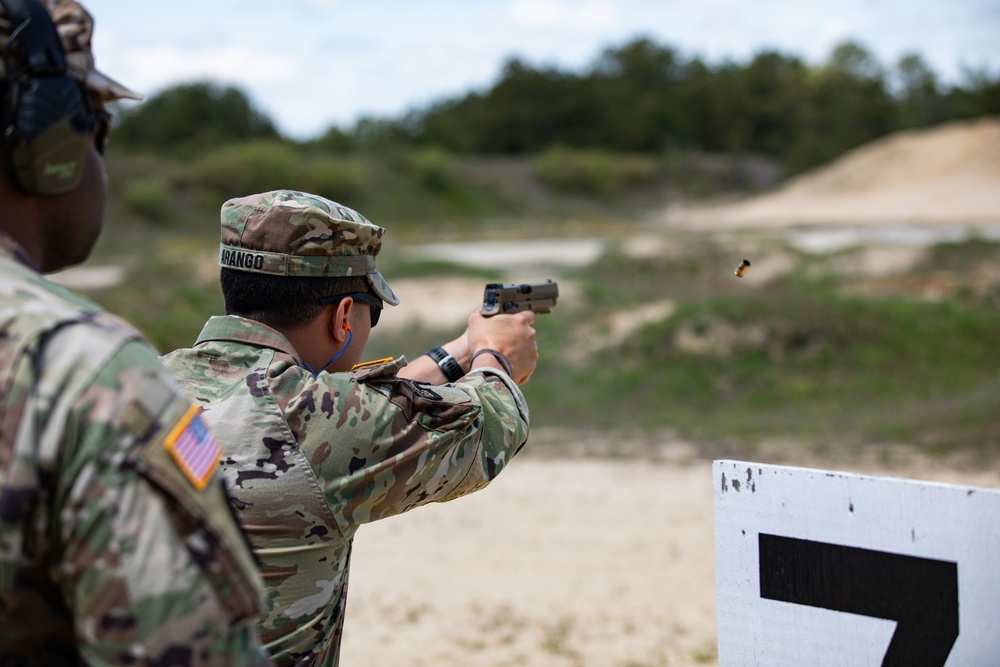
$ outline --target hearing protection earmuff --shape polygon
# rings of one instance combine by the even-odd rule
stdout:
[[[89,105],[81,84],[68,74],[66,59],[55,26],[48,13],[37,0],[0,0],[12,24],[12,31],[2,56],[6,73],[4,98],[2,102],[2,143],[16,183],[21,190],[32,195],[56,195],[74,190],[81,183],[85,164],[88,138],[95,129],[96,117]]]

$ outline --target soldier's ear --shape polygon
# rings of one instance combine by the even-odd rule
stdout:
[[[347,339],[350,331],[350,327],[349,320],[353,306],[353,300],[348,297],[338,302],[336,307],[329,316],[328,327],[331,334],[336,340],[342,342]]]

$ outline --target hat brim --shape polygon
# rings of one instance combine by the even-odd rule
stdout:
[[[382,275],[378,270],[373,270],[365,275],[377,295],[386,303],[394,306],[399,305],[400,301],[388,284]]]
[[[86,81],[87,87],[95,92],[105,101],[110,101],[122,99],[128,99],[138,101],[142,101],[145,96],[128,88],[97,70],[89,70],[86,75]]]

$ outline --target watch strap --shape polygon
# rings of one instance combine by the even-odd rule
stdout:
[[[442,347],[438,346],[429,350],[426,354],[432,358],[437,364],[449,382],[454,382],[464,376],[465,374],[457,360],[445,350]]]

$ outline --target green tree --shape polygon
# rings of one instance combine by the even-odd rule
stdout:
[[[584,137],[594,128],[595,108],[582,93],[584,86],[578,77],[552,68],[535,69],[516,58],[506,64],[500,79],[479,105],[479,140],[477,144],[481,152],[520,154],[539,151],[553,144],[580,145],[586,143]]]
[[[653,152],[669,146],[691,144],[695,129],[680,97],[681,85],[686,76],[685,63],[676,50],[658,46],[648,39],[640,38],[618,48],[607,49],[596,62],[591,79],[598,90],[597,98],[601,105],[602,131],[596,134],[600,141],[590,143],[591,148],[604,147],[620,150]]]
[[[887,71],[862,44],[850,41],[838,45],[821,67],[810,67],[797,57],[769,50],[759,52],[748,62],[727,61],[714,66],[644,37],[603,50],[587,70],[580,72],[533,66],[515,58],[507,62],[496,82],[489,87],[407,112],[399,119],[362,119],[349,133],[334,129],[309,145],[327,152],[374,151],[413,146],[456,154],[539,154],[556,147],[601,152],[658,153],[675,148],[762,155],[780,160],[789,174],[830,160],[856,146],[901,128],[930,126],[947,120],[1000,113],[1000,80],[983,72],[969,72],[964,84],[943,92],[934,73],[917,54],[905,56]]]
[[[479,93],[473,92],[460,99],[454,99],[437,102],[426,109],[410,111],[403,119],[402,124],[405,132],[416,141],[425,145],[438,146],[457,153],[472,153],[481,152],[480,140],[482,131],[485,102]]]
[[[1000,74],[992,76],[985,70],[968,69],[964,73],[965,85],[956,87],[949,91],[945,96],[951,117],[958,118],[971,118],[988,115],[1000,115]]]
[[[918,54],[907,54],[899,60],[895,69],[895,92],[898,102],[898,127],[903,128],[919,128],[926,127],[940,121],[943,116],[942,101],[936,76]]]
[[[409,138],[399,122],[389,119],[382,119],[369,116],[365,116],[358,121],[350,135],[351,139],[350,144],[359,151],[378,152],[389,150],[409,142]]]
[[[689,120],[692,136],[688,147],[713,152],[728,151],[733,144],[734,125],[740,112],[735,106],[731,92],[735,86],[734,80],[739,74],[739,67],[730,63],[714,69],[698,58],[687,64],[687,76],[680,85],[678,94],[683,101],[683,108]]]
[[[888,90],[882,68],[867,49],[857,43],[849,41],[837,46],[826,64],[811,82],[802,112],[802,129],[788,155],[789,166],[795,171],[829,161],[845,151],[897,129],[895,104]]]
[[[245,94],[234,87],[224,87],[207,81],[173,86],[122,114],[113,134],[115,144],[131,150],[170,151],[183,153],[252,140],[280,138],[271,120],[253,107]]]
[[[330,126],[322,135],[316,139],[305,143],[308,147],[325,152],[336,154],[345,154],[353,152],[356,147],[353,135],[336,126]]]
[[[783,158],[801,130],[801,117],[806,89],[808,85],[808,70],[799,59],[785,56],[775,51],[765,51],[757,54],[747,66],[730,68],[726,73],[725,79],[718,82],[719,90],[725,94],[724,117],[720,119],[726,139],[723,145],[727,151],[757,153]]]

